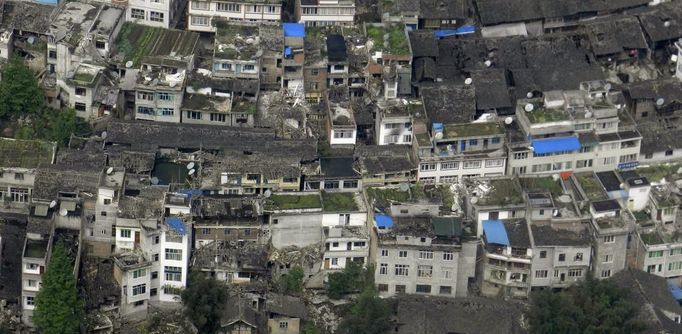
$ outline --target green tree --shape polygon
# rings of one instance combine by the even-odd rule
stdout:
[[[534,334],[605,333],[638,333],[645,329],[644,324],[634,319],[638,310],[637,306],[628,301],[626,291],[618,287],[609,280],[597,280],[589,276],[586,281],[576,285],[562,292],[552,292],[548,290],[535,292],[531,296],[531,307],[529,315],[530,332]]]
[[[323,331],[315,326],[315,325],[311,323],[307,323],[301,330],[301,334],[323,334]]]
[[[11,119],[16,119],[23,116],[38,115],[44,107],[44,95],[33,72],[25,65],[21,59],[15,57],[8,62],[2,69],[2,79],[0,82],[0,118]]]
[[[283,293],[288,294],[293,294],[295,295],[301,293],[303,289],[303,279],[305,275],[303,268],[300,266],[295,266],[286,274],[282,276],[281,284]]]
[[[37,295],[35,303],[35,308],[33,316],[33,321],[38,329],[43,333],[48,334],[70,334],[79,332],[81,322],[85,316],[85,308],[83,300],[79,296],[73,272],[73,265],[71,261],[68,257],[62,244],[55,243],[49,263],[46,272],[43,277],[41,289]]]
[[[364,268],[362,264],[352,261],[346,262],[346,266],[342,271],[331,273],[328,277],[327,292],[329,297],[333,299],[338,299],[349,293],[361,291],[366,287],[373,285],[373,271],[371,268]]]
[[[34,123],[40,127],[38,131],[42,130],[41,137],[47,140],[56,142],[61,146],[65,146],[67,145],[72,134],[80,136],[86,135],[90,133],[89,125],[76,116],[76,110],[68,108],[63,110],[46,109],[42,115],[42,117]]]
[[[378,297],[376,290],[372,287],[367,287],[358,298],[351,307],[349,312],[343,319],[339,327],[339,334],[379,334],[388,332],[391,327],[390,316],[391,312],[386,302]]]
[[[208,278],[203,274],[199,272],[193,272],[190,276],[189,286],[182,292],[181,296],[185,310],[185,314],[193,323],[200,333],[212,334],[218,331],[220,327],[220,321],[224,311],[228,297],[226,286],[212,278]]]

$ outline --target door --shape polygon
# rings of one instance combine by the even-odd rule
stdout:
[[[138,231],[135,232],[134,240],[135,244],[135,248],[139,248],[140,242],[140,232]]]
[[[561,273],[560,276],[560,280],[561,282],[565,281],[566,274],[565,273]]]
[[[329,269],[330,267],[330,262],[329,258],[325,258],[324,261],[324,269]]]

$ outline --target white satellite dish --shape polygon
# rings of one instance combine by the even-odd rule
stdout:
[[[671,22],[668,20],[667,19],[664,23],[664,27],[666,27],[666,28],[671,26]]]
[[[656,101],[656,105],[658,106],[662,106],[665,102],[666,101],[662,98],[658,98]]]
[[[104,139],[106,139],[108,134],[106,131],[103,131],[101,134],[101,138]]]
[[[153,177],[151,178],[151,182],[153,185],[157,185],[159,183],[159,179],[157,177]]]
[[[195,163],[193,162],[189,162],[186,167],[189,171],[189,169],[193,169],[195,167]]]
[[[534,95],[533,92],[528,92],[526,95],[526,97],[530,99],[531,97],[532,99]]]
[[[435,139],[442,139],[443,137],[443,133],[441,132],[436,132],[435,136],[434,134]]]
[[[191,171],[190,169],[188,175],[191,176],[194,174],[195,174],[196,170],[195,169],[191,169]]]
[[[557,217],[559,215],[559,211],[558,209],[554,209],[552,213],[552,216]]]
[[[109,167],[106,171],[106,174],[109,175],[113,173],[114,169],[113,167]]]
[[[604,87],[607,91],[611,89],[612,87],[611,83],[606,83]]]
[[[513,118],[511,117],[506,117],[504,121],[505,124],[509,125],[513,123]]]
[[[476,204],[478,201],[478,197],[473,197],[470,199],[470,203],[472,204]]]
[[[486,67],[491,67],[492,63],[490,60],[486,60],[484,63]]]
[[[67,216],[68,213],[67,209],[63,208],[62,207],[59,211],[59,215],[62,216]]]
[[[269,198],[272,194],[271,190],[267,189],[269,190],[267,190],[264,192],[264,196],[267,198]]]
[[[464,82],[466,86],[467,85],[471,85],[473,83],[473,79],[471,78],[466,78]]]
[[[524,106],[524,110],[527,112],[530,112],[534,110],[534,105],[530,103],[529,103]]]
[[[50,202],[49,206],[50,208],[54,208],[57,204],[57,202],[58,201],[54,200]]]
[[[126,68],[131,68],[133,66],[133,62],[129,60],[129,61],[126,62],[125,65]]]
[[[590,118],[592,117],[592,113],[588,111],[589,112],[586,112],[584,116],[586,117],[584,118]]]
[[[620,183],[619,187],[621,188],[619,189],[625,189],[625,183]]]

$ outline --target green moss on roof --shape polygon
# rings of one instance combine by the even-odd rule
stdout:
[[[677,173],[678,169],[682,166],[682,164],[662,164],[660,165],[655,165],[647,167],[639,168],[636,171],[639,175],[647,178],[651,182],[659,182],[663,177],[667,178],[667,181],[671,181],[679,179],[681,175]]]
[[[641,233],[640,236],[642,240],[645,244],[650,245],[663,244],[663,241],[661,237],[655,232],[651,233]]]
[[[444,134],[444,138],[451,138],[474,137],[487,136],[499,134],[503,134],[505,132],[498,123],[485,122],[487,123],[454,124],[445,125]]]
[[[489,184],[491,188],[489,192],[481,197],[478,201],[478,205],[489,206],[499,206],[516,205],[524,203],[521,191],[515,182],[515,179],[506,179],[501,179],[491,180]]]
[[[276,210],[284,210],[305,209],[322,208],[319,194],[315,193],[316,194],[307,194],[285,195],[272,195],[268,200],[266,207],[267,209]]]
[[[257,106],[256,103],[250,101],[245,99],[235,99],[231,110],[232,113],[243,114],[255,114],[257,110]]]
[[[553,196],[557,196],[563,194],[563,190],[561,186],[560,181],[556,181],[550,177],[529,177],[527,178],[521,178],[520,181],[523,188],[526,189],[546,190],[550,192]]]
[[[587,196],[590,201],[606,200],[608,198],[603,188],[599,182],[594,175],[590,174],[584,174],[582,175],[576,175],[576,179],[577,179],[581,187]]]
[[[323,203],[323,207],[324,211],[334,212],[345,211],[358,211],[358,206],[355,200],[354,193],[344,193],[336,192],[332,193],[326,192],[322,192]]]
[[[524,111],[527,118],[533,124],[551,122],[556,122],[561,121],[568,120],[568,114],[564,110],[560,109],[545,109],[541,103],[537,102],[538,103],[532,103],[534,107],[533,111],[530,112]],[[523,108],[525,105],[525,103],[521,103],[520,107]]]
[[[151,27],[128,22],[126,22],[121,29],[116,41],[116,46],[117,53],[123,56],[123,62],[132,61],[135,66],[139,66],[146,57],[182,57],[191,55],[195,52],[195,48],[199,37],[197,33],[185,31],[155,27]]]
[[[54,143],[32,140],[17,140],[4,138],[0,138],[0,167],[4,167],[8,168],[12,167],[23,168],[35,168],[41,165],[51,165],[55,147]]]
[[[367,36],[374,42],[373,50],[382,51],[392,55],[409,55],[410,52],[407,37],[405,33],[405,26],[400,24],[395,24],[387,27],[377,26],[367,26]],[[384,35],[388,34],[388,47],[384,46]]]

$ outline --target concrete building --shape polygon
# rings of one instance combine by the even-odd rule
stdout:
[[[589,227],[592,235],[594,251],[592,269],[596,278],[604,279],[610,277],[616,273],[626,268],[627,252],[628,248],[630,248],[629,241],[634,228],[635,219],[628,210],[622,210],[617,201],[613,200],[592,202],[589,209],[592,217]]]
[[[326,133],[330,145],[355,145],[357,133],[357,126],[355,122],[355,117],[352,104],[350,102],[348,91],[348,86],[340,86],[330,87],[326,103],[327,109],[327,118],[325,123]]]
[[[399,102],[391,102],[387,101],[384,105],[379,104],[379,110],[376,117],[376,125],[375,129],[376,137],[376,145],[382,145],[397,144],[412,145],[413,137],[413,117],[419,117],[424,115],[424,108],[421,101],[410,101],[406,104]]]
[[[115,83],[110,79],[104,67],[100,66],[85,64],[81,64],[71,73],[67,74],[63,80],[58,81],[61,88],[62,103],[75,110],[78,117],[89,119],[95,119],[112,114],[113,110],[117,107],[119,90]]]
[[[481,294],[490,297],[500,297],[527,298],[531,288],[532,278],[531,273],[532,261],[535,251],[532,247],[529,227],[525,219],[510,219],[508,220],[487,220],[483,222],[483,252],[481,264],[483,270],[481,288]]]
[[[531,283],[531,288],[565,288],[571,285],[584,280],[587,276],[590,270],[592,250],[590,236],[584,231],[580,234],[574,232],[554,229],[548,226],[541,226],[531,225],[533,248]]]
[[[187,5],[187,1],[183,0],[157,0],[149,2],[142,0],[130,0],[127,5],[125,17],[126,21],[153,27],[170,28],[176,28],[184,10]]]
[[[526,205],[523,195],[521,186],[517,178],[505,177],[504,178],[480,179],[469,179],[464,182],[467,192],[465,204],[466,212],[469,218],[477,223],[477,236],[480,237],[483,232],[483,223],[488,220],[492,220],[522,218],[526,217]]]
[[[216,25],[215,44],[212,70],[213,76],[246,79],[258,79],[260,70],[260,56],[264,53],[260,49],[259,27],[255,24],[246,23],[238,25],[231,22],[218,21]]]
[[[35,298],[39,291],[42,281],[42,274],[45,273],[51,250],[51,230],[46,239],[44,235],[36,236],[27,236],[22,253],[21,273],[22,291],[21,295],[22,323],[33,325],[32,317],[35,306]]]
[[[350,261],[362,264],[368,264],[369,248],[369,231],[367,227],[367,209],[360,193],[322,192],[322,204],[323,210],[321,224],[324,235],[325,250],[323,258],[323,269],[344,269]]]
[[[215,22],[221,20],[235,22],[253,22],[275,24],[279,24],[281,20],[282,2],[273,0],[264,0],[250,1],[241,0],[226,2],[190,0],[188,6],[187,30],[201,32],[216,32]]]
[[[150,299],[151,277],[151,261],[140,254],[129,253],[114,256],[114,269],[113,278],[121,288],[121,296],[119,314],[129,319],[143,319],[146,317]]]
[[[337,25],[348,26],[353,25],[355,13],[355,2],[347,0],[296,0],[294,11],[295,20],[308,26],[330,26]]]
[[[305,193],[282,193],[274,194],[267,199],[264,209],[264,213],[269,214],[269,221],[272,246],[276,249],[282,249],[291,246],[295,246],[300,248],[309,246],[320,243],[324,240],[322,225],[322,205],[321,194],[318,192],[307,192]]]
[[[394,99],[400,96],[412,95],[411,77],[412,75],[412,51],[406,28],[404,24],[372,24],[365,27],[367,36],[370,42],[367,48],[369,55],[369,75],[378,75],[381,79],[380,88],[370,88],[370,93],[385,100]],[[384,36],[391,36],[389,39]]]
[[[319,165],[319,169],[304,175],[304,179],[303,190],[323,190],[329,192],[356,192],[361,190],[363,185],[361,176],[354,167],[356,163],[354,157],[348,157],[339,156],[335,157],[330,157],[320,158]]]
[[[283,70],[282,68],[281,88],[285,89],[293,96],[304,98],[305,92],[303,69],[305,62],[305,38],[306,34],[304,25],[296,23],[283,23],[282,26],[284,38],[284,57],[282,61]]]
[[[6,138],[0,138],[0,200],[2,201],[0,207],[0,212],[15,213],[28,213],[32,197],[37,167],[50,165],[54,162],[56,151],[56,144],[47,142],[35,141],[18,140]]]
[[[469,279],[473,277],[476,254],[476,243],[463,240],[461,220],[453,217],[423,217],[397,217],[375,220],[378,234],[378,242],[374,260],[375,266],[375,281],[381,296],[392,296],[398,294],[421,294],[448,297],[463,297],[468,295]]]
[[[111,254],[116,250],[120,251],[122,249],[132,250],[136,247],[132,243],[116,247],[118,241],[115,228],[117,224],[117,218],[119,214],[119,201],[124,196],[125,172],[124,168],[109,168],[101,171],[98,187],[97,200],[95,207],[95,218],[91,225],[85,226],[84,231],[85,235],[84,238],[90,246],[90,254],[96,254],[102,256],[107,256]],[[137,236],[137,240],[139,244],[139,228],[138,226]],[[128,236],[132,238],[134,234]]]

